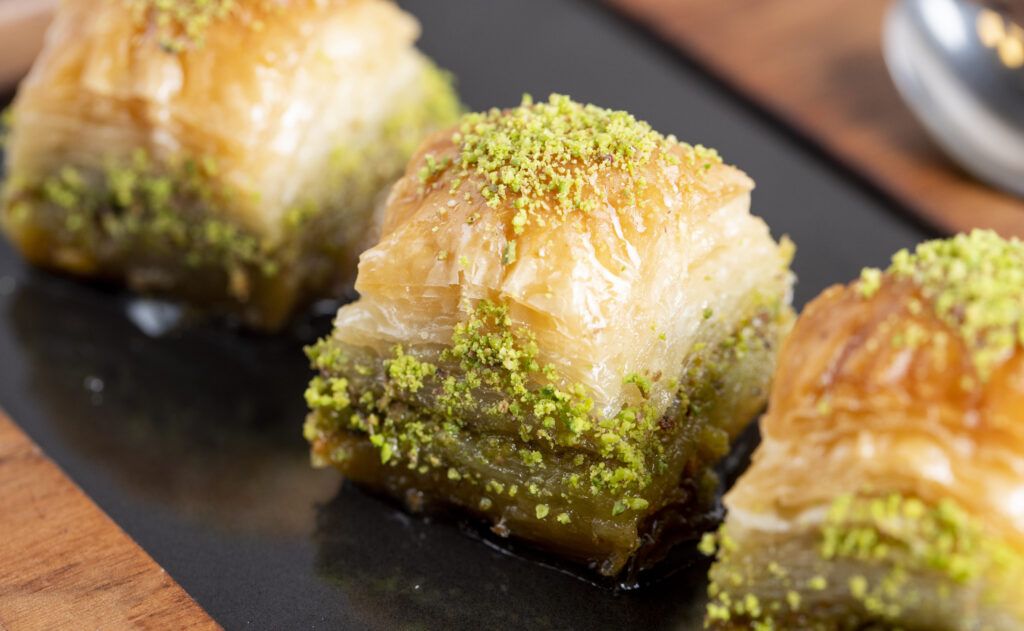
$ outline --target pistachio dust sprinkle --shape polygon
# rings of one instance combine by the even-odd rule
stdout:
[[[506,110],[493,109],[484,113],[470,113],[463,117],[452,139],[459,148],[459,155],[451,162],[428,154],[418,176],[425,183],[449,168],[454,175],[450,190],[453,195],[470,182],[493,208],[510,201],[516,209],[513,224],[514,233],[520,234],[531,218],[542,226],[546,214],[554,213],[560,216],[575,210],[587,212],[594,209],[602,194],[596,190],[597,176],[617,171],[628,178],[627,194],[635,203],[647,184],[639,169],[656,160],[678,165],[680,157],[670,149],[682,147],[689,163],[705,170],[722,160],[715,150],[681,143],[673,136],[665,137],[628,113],[578,103],[563,95],[553,94],[547,102],[534,103],[527,94],[519,107]]]
[[[152,23],[159,29],[161,37],[161,45],[170,52],[177,52],[189,46],[201,47],[204,42],[205,31],[211,24],[228,16],[239,9],[247,0],[122,0],[127,7],[134,12],[137,20]],[[269,0],[248,0],[251,5],[270,6]]]
[[[986,531],[985,526],[949,497],[931,506],[916,497],[895,493],[879,496],[845,493],[834,498],[820,526],[815,547],[825,570],[862,566],[864,573],[845,576],[840,571],[806,577],[807,564],[801,567],[784,558],[771,559],[769,551],[761,555],[758,566],[766,569],[772,578],[747,571],[750,540],[739,542],[730,536],[728,525],[717,533],[705,535],[697,548],[705,555],[718,557],[711,575],[707,620],[748,624],[742,628],[765,629],[792,629],[792,613],[818,620],[821,612],[804,606],[804,601],[817,599],[813,593],[833,588],[838,596],[844,588],[848,597],[857,602],[869,619],[883,624],[881,628],[892,628],[923,602],[948,599],[954,589],[966,590],[987,603],[1002,598],[1001,586],[1017,585],[1024,559],[1007,543]],[[749,606],[759,594],[764,598],[757,608]]]
[[[930,301],[936,314],[953,329],[970,348],[972,362],[983,380],[1019,346],[1024,345],[1024,243],[1015,238],[1003,239],[993,231],[975,230],[968,234],[961,234],[949,239],[929,241],[919,245],[913,252],[905,249],[896,253],[886,273],[895,278],[909,280],[919,286],[923,296]],[[861,278],[872,278],[876,275],[869,270]],[[869,287],[877,287],[877,283],[870,283]]]

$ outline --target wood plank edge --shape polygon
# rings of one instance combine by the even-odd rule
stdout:
[[[0,584],[0,630],[68,628],[109,629],[218,629],[222,628],[147,554],[0,410],[0,507]]]

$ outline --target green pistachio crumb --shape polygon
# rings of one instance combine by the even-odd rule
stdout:
[[[386,463],[390,461],[393,454],[394,453],[392,445],[389,443],[383,443],[380,447],[380,458],[382,463]]]
[[[177,53],[188,47],[200,48],[205,42],[206,33],[211,24],[238,13],[244,4],[236,0],[120,0],[134,15],[136,20],[151,25],[159,34],[159,44],[167,53]],[[281,4],[270,0],[259,0],[253,3],[266,10],[282,10]],[[265,26],[260,20],[251,20],[246,23],[256,32]]]
[[[918,246],[913,252],[902,250],[894,255],[887,274],[916,284],[939,317],[951,327],[971,349],[971,358],[982,382],[986,381],[996,366],[1006,360],[1024,341],[1024,244],[1016,238],[1003,239],[992,231],[975,230],[968,234],[960,234],[949,239],[929,241]]]
[[[338,411],[346,410],[350,404],[348,393],[348,381],[343,378],[325,378],[317,376],[312,379],[305,393],[306,404],[312,408],[322,407]]]
[[[789,590],[786,595],[786,599],[787,603],[792,611],[798,611],[800,608],[801,600],[801,596],[799,592],[793,590]]]
[[[398,389],[415,393],[423,387],[423,379],[432,376],[437,372],[437,367],[431,363],[419,361],[413,356],[404,354],[401,346],[396,346],[393,350],[393,358],[385,361],[385,365],[389,377]]]
[[[533,468],[541,465],[543,461],[543,454],[536,450],[530,450],[522,449],[518,452],[523,463],[529,467]]]
[[[632,498],[629,503],[631,509],[638,511],[646,510],[649,506],[648,500],[641,498]]]
[[[509,240],[503,251],[502,263],[507,266],[513,264],[516,260],[516,240]]]
[[[761,615],[760,601],[757,596],[751,593],[749,593],[744,596],[743,603],[743,608],[747,615],[756,619]]]
[[[668,150],[682,146],[691,163],[702,162],[706,169],[722,160],[714,150],[680,143],[673,137],[664,137],[627,113],[576,103],[566,96],[554,94],[546,102],[536,103],[525,97],[518,108],[465,114],[451,140],[459,146],[460,154],[450,167],[456,170],[451,192],[454,196],[465,182],[476,182],[476,190],[493,208],[510,199],[518,210],[513,219],[513,231],[519,235],[531,219],[540,219],[542,210],[562,215],[575,210],[588,212],[596,205],[587,190],[594,174],[611,170],[629,175],[633,181],[632,196],[635,200],[647,185],[636,171],[653,160],[671,163],[679,159]],[[424,167],[427,179],[436,173],[429,162]]]
[[[731,612],[728,606],[712,602],[708,604],[707,611],[707,617],[709,622],[719,621],[724,622],[728,622],[731,618]]]
[[[398,345],[365,375],[353,367],[361,363],[347,357],[337,339],[329,336],[306,350],[313,365],[322,375],[345,374],[359,394],[353,411],[347,401],[311,399],[312,415],[323,429],[309,440],[346,430],[368,433],[375,446],[392,445],[391,459],[410,467],[430,466],[444,476],[450,465],[461,461],[442,457],[436,447],[448,443],[465,429],[465,417],[475,414],[494,415],[518,428],[518,439],[505,444],[498,440],[486,457],[495,462],[520,463],[534,474],[522,488],[541,501],[553,496],[542,475],[549,469],[550,458],[569,458],[577,469],[560,480],[564,487],[608,498],[613,517],[630,510],[641,513],[650,509],[650,502],[642,495],[655,477],[669,470],[664,455],[663,409],[646,400],[605,417],[594,410],[594,403],[583,386],[569,382],[553,365],[539,363],[537,341],[528,329],[514,325],[508,304],[485,301],[462,305],[466,318],[454,324],[450,343],[435,350],[418,349],[416,358]],[[694,403],[716,395],[708,376],[703,371],[685,380],[685,385],[679,414],[688,414]],[[726,432],[709,428],[693,440],[724,454],[730,441]],[[629,379],[645,397],[653,391],[653,380],[635,373]],[[506,494],[505,486],[495,480],[479,480],[482,489],[493,497]],[[705,348],[708,358],[724,352],[715,345]],[[511,484],[506,496],[515,497],[520,487]],[[674,392],[680,381],[664,380]],[[481,404],[480,391],[488,392],[486,405]],[[708,362],[708,369],[717,374],[716,362]],[[465,470],[452,468],[467,482]],[[331,406],[346,404],[345,414]],[[588,454],[577,451],[585,440]]]
[[[882,274],[881,270],[874,268],[864,268],[861,273],[860,281],[857,288],[862,297],[868,298],[874,295],[880,287],[881,283]]]
[[[897,562],[910,568],[925,567],[944,573],[953,582],[963,583],[997,570],[993,560],[1011,558],[1014,554],[1007,555],[1004,546],[983,533],[981,526],[973,521],[965,511],[951,500],[946,499],[933,508],[926,507],[919,499],[896,494],[875,498],[856,497],[847,493],[836,497],[828,511],[819,552],[823,559],[846,558],[869,558]]]
[[[631,373],[623,381],[624,384],[635,384],[645,398],[650,394],[652,386],[651,378],[637,373]]]
[[[849,578],[848,583],[851,595],[858,600],[862,600],[867,596],[868,588],[868,581],[863,575],[857,575]]]
[[[544,519],[548,515],[550,510],[548,504],[538,504],[535,509],[537,519]]]
[[[717,549],[717,537],[715,533],[707,532],[709,533],[704,533],[698,545],[698,551],[705,556],[714,556]]]

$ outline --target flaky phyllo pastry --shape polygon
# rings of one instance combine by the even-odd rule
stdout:
[[[389,197],[381,242],[361,256],[356,287],[362,298],[338,311],[334,332],[308,351],[318,373],[306,395],[312,410],[305,428],[317,465],[334,464],[353,479],[407,500],[414,508],[424,502],[456,507],[492,522],[494,532],[531,541],[613,576],[644,546],[650,548],[710,506],[716,483],[709,468],[729,450],[730,441],[763,405],[779,339],[790,325],[791,245],[777,246],[764,223],[749,214],[751,180],[708,149],[664,137],[631,116],[554,96],[547,102],[465,116],[454,129],[435,135],[422,146]]]
[[[895,628],[927,630],[1013,630],[1024,628],[1024,275],[1024,243],[1003,240],[990,232],[976,232],[898,252],[888,270],[867,269],[856,283],[830,288],[808,306],[782,349],[767,415],[762,420],[763,443],[754,454],[753,464],[725,499],[729,514],[718,540],[718,559],[711,572],[709,622],[724,628],[817,629]],[[713,549],[714,537],[701,543]]]
[[[173,294],[218,312],[232,314],[254,328],[276,329],[302,303],[338,293],[354,276],[358,252],[376,241],[375,198],[400,175],[410,155],[428,131],[454,123],[459,107],[446,78],[412,46],[419,30],[415,20],[384,0],[63,0],[48,35],[46,46],[16,97],[7,149],[7,177],[2,212],[3,228],[31,262],[81,275],[122,280],[135,289]]]

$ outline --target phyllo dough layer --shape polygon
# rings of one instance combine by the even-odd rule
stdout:
[[[424,500],[459,507],[493,523],[495,532],[529,540],[610,575],[618,574],[640,547],[687,527],[712,501],[716,481],[708,469],[729,450],[730,441],[763,405],[778,343],[790,324],[791,246],[776,245],[763,222],[749,214],[751,180],[709,150],[665,138],[631,116],[553,96],[548,102],[466,116],[454,129],[435,135],[420,148],[388,199],[381,243],[362,254],[356,286],[362,298],[338,311],[334,332],[309,351],[318,375],[306,395],[312,409],[305,428],[317,464],[335,464],[350,477],[419,504]]]
[[[134,288],[178,295],[213,310],[235,314],[251,327],[277,329],[298,306],[315,298],[335,295],[353,280],[358,253],[375,241],[380,229],[374,212],[380,192],[400,176],[409,156],[428,132],[455,122],[459,106],[447,78],[413,47],[419,25],[390,2],[379,0],[166,0],[64,0],[50,29],[44,50],[17,94],[6,152],[7,179],[1,216],[5,231],[31,262],[83,275],[122,280]]]
[[[763,443],[754,454],[753,464],[725,499],[729,513],[719,539],[718,560],[713,568],[709,620],[724,628],[856,629],[872,624],[885,628],[932,630],[976,629],[1007,630],[1024,627],[1024,371],[1024,244],[984,232],[976,232],[897,253],[888,271],[866,270],[858,282],[828,289],[808,306],[782,349],[768,412],[761,420]]]

